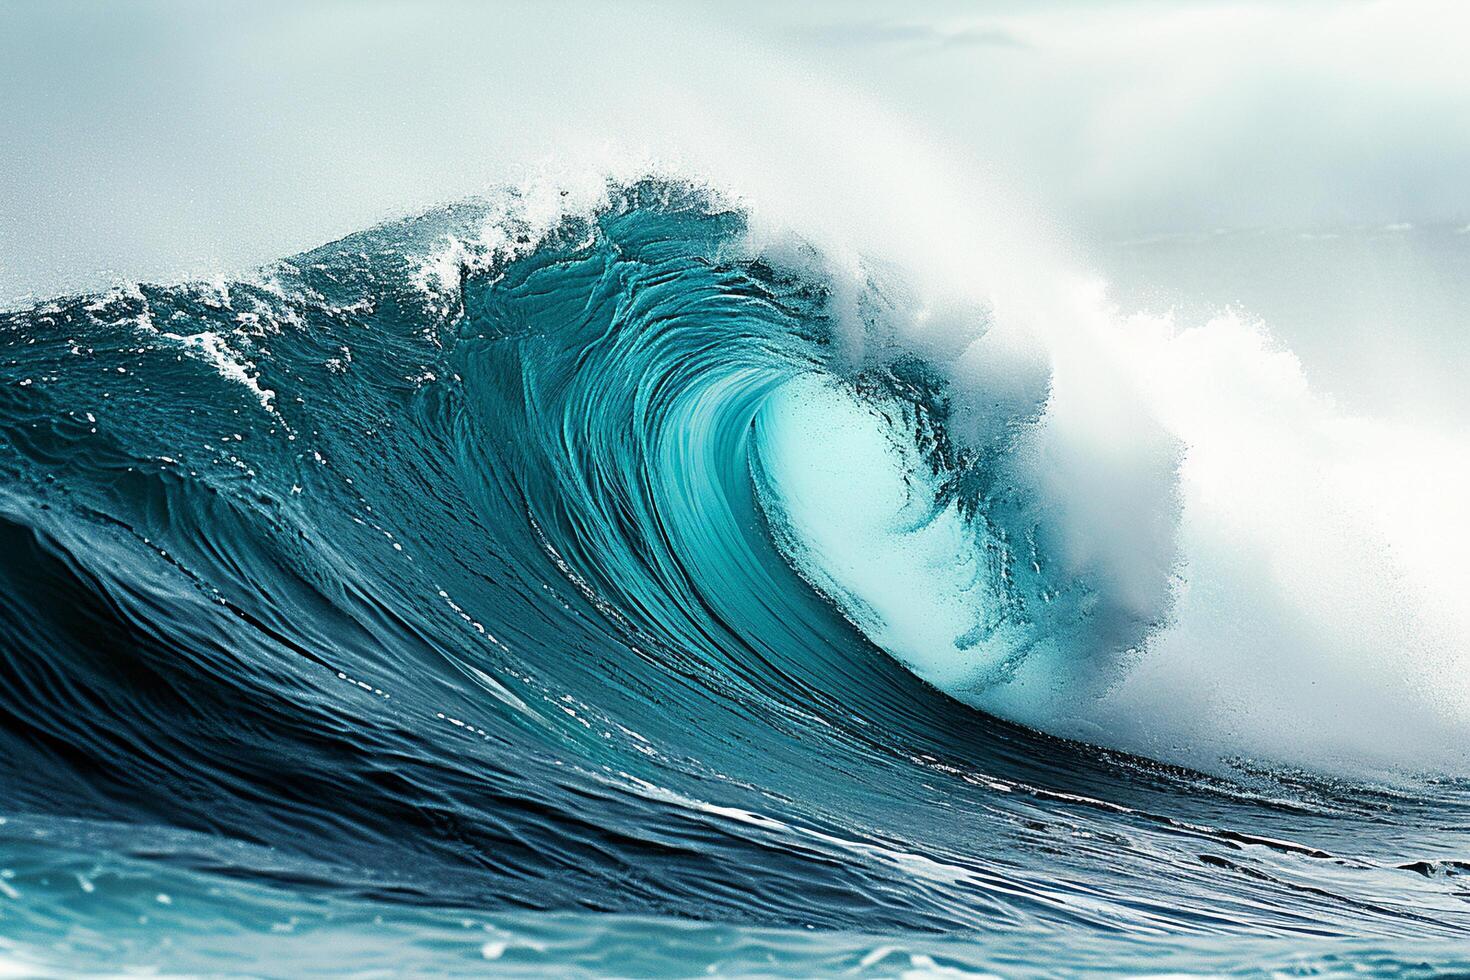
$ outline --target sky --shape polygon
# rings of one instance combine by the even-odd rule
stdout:
[[[894,152],[881,133],[902,128],[1073,248],[1128,304],[1246,306],[1272,322],[1342,395],[1394,410],[1407,372],[1440,373],[1405,410],[1448,401],[1448,359],[1470,355],[1461,327],[1470,289],[1462,283],[1470,206],[1470,60],[1462,56],[1470,9],[1454,2],[1097,2],[633,4],[417,2],[244,2],[0,0],[0,306],[19,306],[57,293],[101,288],[120,278],[165,280],[239,272],[371,224],[578,161],[630,155],[772,188],[800,168],[818,185],[826,162]],[[891,181],[863,188],[848,207],[903,197]]]
[[[0,299],[48,292],[108,271],[158,274],[258,262],[382,217],[462,195],[558,154],[568,142],[622,141],[660,155],[679,152],[680,114],[717,117],[749,95],[746,74],[779,59],[795,87],[813,79],[871,96],[950,149],[965,165],[990,172],[1078,235],[1093,240],[1228,228],[1470,221],[1470,63],[1460,50],[1470,14],[1454,3],[1020,3],[629,5],[610,13],[588,4],[71,2],[4,0],[0,16]]]

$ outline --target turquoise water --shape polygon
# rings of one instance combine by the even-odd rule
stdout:
[[[1035,973],[1424,973],[1465,968],[1468,785],[1447,765],[1309,766],[1328,751],[1267,713],[1252,733],[1194,716],[1188,689],[1146,713],[1088,707],[1128,688],[1151,652],[1187,649],[1214,663],[1252,636],[1227,630],[1231,618],[1290,624],[1302,648],[1331,643],[1331,627],[1285,613],[1291,552],[1265,577],[1201,517],[1190,469],[1208,449],[1142,424],[1116,459],[1095,406],[1073,412],[1076,373],[1000,340],[967,375],[938,346],[908,343],[884,316],[908,303],[904,274],[874,266],[853,286],[809,244],[758,245],[744,209],[674,180],[614,185],[595,207],[538,225],[502,201],[471,201],[372,229],[231,282],[131,286],[0,314],[0,934],[0,972],[221,974],[948,975]],[[1366,693],[1324,673],[1322,704],[1298,702],[1303,716],[1340,716],[1344,739],[1400,723],[1408,695]],[[1004,337],[986,309],[948,313],[982,337]]]

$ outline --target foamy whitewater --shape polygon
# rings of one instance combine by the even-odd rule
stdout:
[[[1469,457],[1460,405],[1435,381],[1470,247],[1458,224],[1361,224],[1324,233],[1215,231],[1081,245],[1045,193],[934,138],[886,104],[771,54],[709,44],[695,59],[714,78],[741,77],[743,97],[718,117],[670,98],[654,121],[633,106],[616,146],[576,112],[540,162],[493,163],[478,193],[379,209],[404,215],[248,271],[120,277],[51,299],[17,293],[0,325],[0,974],[783,976],[1430,973],[1470,969],[1470,672]],[[1380,290],[1417,310],[1431,281],[1447,310],[1415,332],[1384,328],[1381,359],[1356,359],[1348,316],[1317,332],[1193,290],[1192,269],[1235,270],[1267,311],[1315,296],[1306,286],[1274,292],[1270,270],[1322,266],[1409,270]],[[1052,13],[986,25],[1058,56],[1091,35],[1127,54],[1142,40],[1105,17],[1092,34]],[[1241,47],[1307,23],[1354,39],[1387,14],[1229,20]],[[877,32],[877,43],[1010,46],[957,21],[931,35]],[[1161,19],[1153,30],[1177,41],[1225,29],[1204,15]],[[1421,398],[1384,398],[1372,382],[1422,366]],[[710,36],[660,24],[640,44]]]

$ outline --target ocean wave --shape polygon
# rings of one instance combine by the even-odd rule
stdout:
[[[1118,315],[1082,289],[1068,322],[1031,323],[1006,302],[942,290],[888,258],[840,256],[707,187],[667,178],[598,185],[593,194],[509,192],[368,230],[231,283],[130,286],[0,315],[0,536],[1,752],[6,842],[57,838],[2,884],[50,903],[99,902],[121,921],[186,895],[266,880],[286,894],[283,922],[328,905],[429,916],[467,907],[511,918],[526,909],[670,916],[775,930],[1160,933],[1453,938],[1466,928],[1457,868],[1442,864],[1446,815],[1463,806],[1465,699],[1455,612],[1420,582],[1440,570],[1393,521],[1383,495],[1413,474],[1405,465],[1365,491],[1401,434],[1336,416],[1259,326],[1232,317],[1192,330]],[[184,878],[153,896],[138,890],[138,861]],[[66,916],[36,915],[30,933],[65,931]],[[74,853],[99,841],[102,859],[77,871]],[[498,958],[517,944],[498,932],[482,944]],[[91,883],[62,899],[51,881]]]

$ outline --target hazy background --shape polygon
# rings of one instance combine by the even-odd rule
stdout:
[[[1470,13],[1459,3],[1020,3],[616,4],[480,4],[464,2],[0,2],[0,306],[19,306],[58,292],[99,288],[118,278],[168,279],[240,270],[394,216],[521,177],[604,145],[675,161],[786,112],[784,95],[829,88],[870,98],[1059,229],[1122,305],[1197,317],[1233,304],[1262,317],[1304,359],[1315,382],[1351,407],[1378,413],[1470,418],[1461,378],[1470,360],[1465,319],[1470,300],[1470,60],[1464,56]],[[862,145],[832,145],[832,154],[864,153]]]

